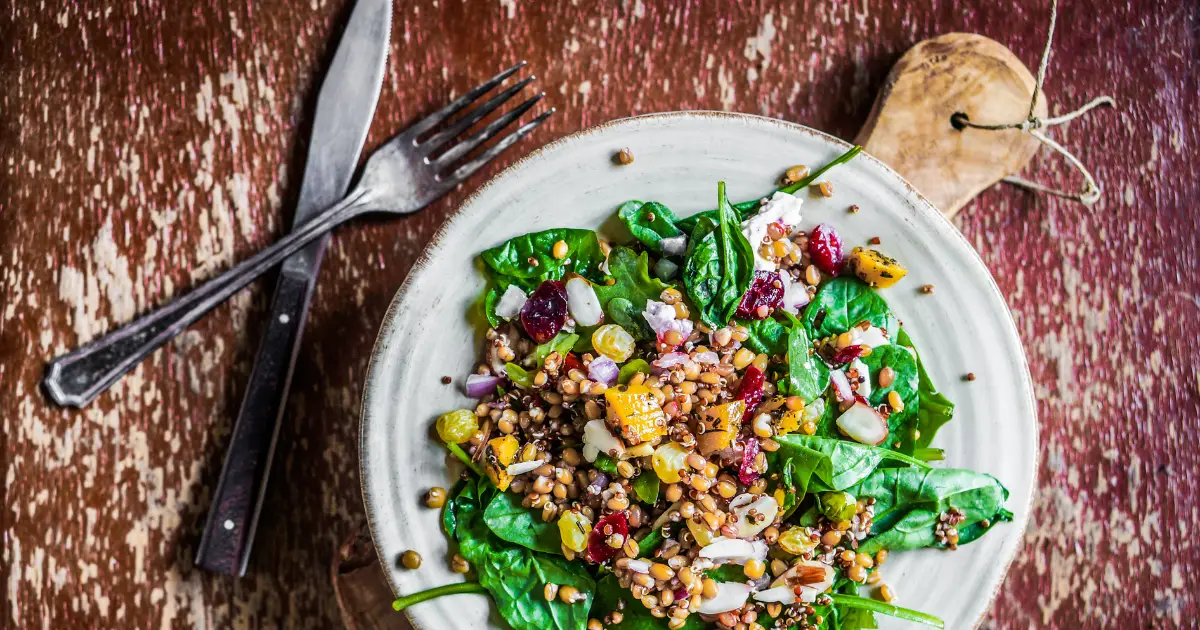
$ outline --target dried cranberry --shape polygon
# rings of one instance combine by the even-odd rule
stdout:
[[[784,288],[781,278],[777,273],[763,270],[757,270],[747,291],[735,314],[739,318],[761,320],[768,316],[771,311],[781,306],[783,302]],[[758,312],[761,306],[766,306],[768,310],[764,313]]]
[[[832,276],[837,276],[842,270],[844,263],[842,240],[834,228],[827,224],[820,224],[814,228],[809,237],[808,252],[814,264],[822,271]]]
[[[608,537],[614,534],[619,534],[623,538],[628,536],[628,521],[624,511],[613,513],[599,520],[594,527],[589,536],[587,545],[586,560],[595,563],[602,563],[614,557],[621,550],[611,547],[607,542]]]
[[[762,399],[765,380],[764,372],[752,365],[747,367],[739,388],[737,399],[745,402],[746,409],[742,419],[744,423],[749,420]]]
[[[546,343],[556,336],[565,324],[567,319],[567,298],[564,283],[556,281],[545,281],[530,295],[520,313],[522,323],[527,334],[538,343]]]
[[[746,485],[751,485],[759,478],[760,474],[754,467],[754,462],[760,450],[759,440],[752,437],[745,441],[743,449],[743,456],[739,471],[739,481]]]
[[[840,365],[848,363],[860,357],[863,353],[866,346],[862,345],[851,345],[837,351],[832,358],[833,365]]]
[[[581,371],[586,371],[582,363],[579,359],[573,352],[568,352],[564,358],[564,362],[563,364],[565,373],[573,369],[577,369]]]

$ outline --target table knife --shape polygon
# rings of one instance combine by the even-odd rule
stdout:
[[[281,267],[271,310],[231,438],[195,562],[205,570],[228,575],[244,575],[248,563],[299,346],[321,259],[328,240],[328,235],[286,258]],[[389,49],[392,0],[357,0],[319,93],[309,149],[293,225],[293,231],[314,214],[344,197],[357,165],[377,103]]]

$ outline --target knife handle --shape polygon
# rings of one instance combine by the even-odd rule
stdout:
[[[232,576],[244,575],[248,562],[272,464],[274,449],[305,322],[308,303],[315,283],[315,274],[301,276],[284,273],[280,275],[273,302],[271,313],[228,447],[221,474],[196,556],[195,564],[211,572]],[[319,256],[318,246],[307,249]]]

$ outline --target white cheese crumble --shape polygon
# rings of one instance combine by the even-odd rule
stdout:
[[[800,208],[802,204],[802,200],[790,194],[782,192],[776,192],[760,210],[757,214],[744,221],[741,225],[742,232],[749,242],[754,256],[756,270],[775,271],[779,268],[776,263],[762,257],[759,251],[767,234],[767,229],[769,225],[778,221],[792,228],[799,225],[801,218]]]
[[[849,331],[852,338],[850,345],[865,345],[873,348],[891,343],[886,333],[883,329],[873,326],[869,326],[865,331],[857,326],[853,326]]]
[[[852,369],[857,370],[858,380],[851,380],[851,385],[857,395],[868,399],[872,390],[869,370],[865,364],[861,360],[856,358],[845,368],[848,376],[848,372]]]

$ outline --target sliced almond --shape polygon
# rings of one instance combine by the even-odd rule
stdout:
[[[887,439],[889,432],[886,420],[873,408],[860,402],[856,402],[836,419],[836,424],[840,430],[859,443],[870,445],[880,445]]]

